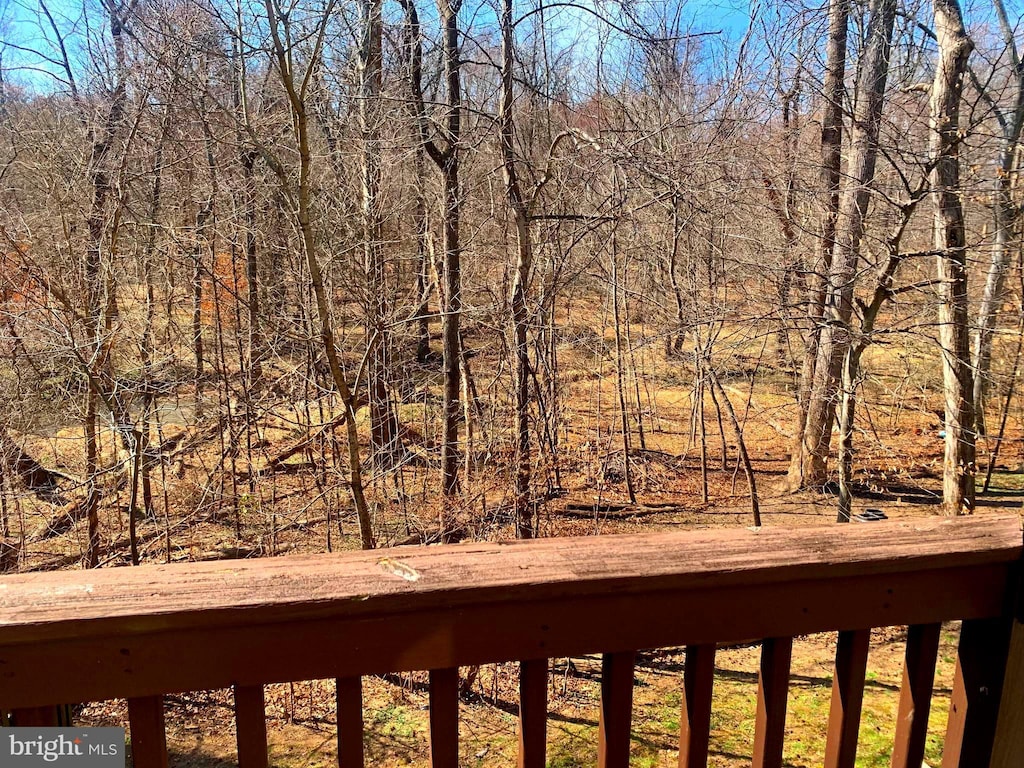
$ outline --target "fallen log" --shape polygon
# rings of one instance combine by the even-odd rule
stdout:
[[[80,484],[80,480],[60,471],[43,466],[35,457],[21,447],[4,432],[0,431],[0,451],[7,466],[26,488],[48,503],[67,504],[67,499],[60,494],[60,481],[65,481]]]

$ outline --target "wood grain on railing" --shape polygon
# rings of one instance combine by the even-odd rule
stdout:
[[[790,636],[809,632],[992,617],[1004,612],[1009,571],[1021,552],[1017,518],[978,517],[970,520],[938,519],[809,529],[705,531],[412,548],[390,551],[5,576],[0,594],[0,707],[29,706],[245,685],[450,667],[503,661]]]

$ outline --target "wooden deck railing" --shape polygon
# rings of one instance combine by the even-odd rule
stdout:
[[[0,578],[0,708],[21,724],[48,724],[58,704],[127,697],[135,767],[158,768],[167,763],[162,696],[169,693],[233,686],[241,768],[263,768],[267,763],[263,684],[337,677],[339,758],[342,768],[363,765],[362,675],[429,669],[431,762],[438,768],[458,763],[458,666],[521,661],[520,767],[545,765],[547,659],[603,652],[598,753],[602,768],[628,765],[635,652],[639,649],[686,646],[679,762],[686,768],[707,765],[716,644],[763,638],[753,760],[755,768],[781,767],[792,637],[823,630],[839,632],[825,768],[853,768],[871,627],[910,625],[892,763],[897,768],[921,767],[941,621],[963,620],[942,765],[1007,768],[1024,766],[1024,635],[1015,611],[1022,540],[1017,517],[976,517],[791,529],[705,531],[444,546],[302,557],[15,575]]]

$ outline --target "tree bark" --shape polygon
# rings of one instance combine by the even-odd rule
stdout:
[[[359,114],[362,137],[362,239],[368,291],[367,302],[367,320],[369,353],[367,373],[371,434],[371,457],[378,467],[391,466],[398,448],[398,427],[387,386],[390,334],[387,327],[387,306],[384,257],[382,249],[381,184],[381,129],[382,37],[382,0],[363,0],[361,5],[363,38],[360,53],[360,89]]]
[[[313,161],[309,138],[309,118],[304,97],[309,73],[300,86],[296,83],[289,54],[278,29],[283,16],[274,5],[274,0],[265,0],[278,69],[293,115],[293,126],[298,147],[299,163],[299,185],[294,201],[295,212],[303,246],[303,252],[315,301],[321,340],[328,362],[330,374],[347,414],[346,429],[349,469],[349,484],[359,524],[362,549],[372,549],[375,545],[370,514],[364,491],[358,432],[355,419],[356,401],[346,379],[335,341],[327,295],[317,253],[311,209],[311,178]],[[277,166],[276,171],[284,185],[288,178],[283,168]],[[333,6],[332,2],[325,11],[320,25],[326,24],[326,20]],[[324,29],[321,25],[319,39],[322,44]]]
[[[499,108],[500,143],[507,198],[514,226],[516,249],[516,260],[511,289],[515,451],[514,510],[518,538],[531,538],[535,535],[531,494],[533,464],[531,454],[530,405],[529,316],[527,294],[533,263],[533,248],[529,219],[529,203],[524,197],[515,163],[514,78],[513,0],[503,0],[501,23],[502,40],[501,97]]]
[[[406,13],[406,45],[410,68],[410,80],[420,136],[420,145],[440,171],[442,181],[441,222],[443,232],[441,269],[439,290],[441,307],[443,370],[441,484],[442,495],[439,518],[442,541],[449,540],[453,531],[455,507],[460,490],[459,478],[458,423],[461,416],[460,402],[461,310],[461,253],[460,230],[461,193],[459,177],[461,152],[462,94],[458,15],[461,0],[439,0],[438,9],[443,35],[442,53],[446,86],[445,120],[442,132],[444,149],[439,148],[430,137],[422,86],[422,49],[418,16],[413,0],[399,0]]]
[[[985,434],[984,406],[991,368],[992,342],[999,310],[1003,302],[1005,278],[1011,259],[1011,243],[1014,226],[1019,216],[1019,210],[1012,202],[1013,179],[1016,163],[1017,149],[1024,126],[1024,72],[1015,41],[1015,31],[1011,26],[1002,0],[992,0],[998,16],[1011,65],[1011,77],[1015,80],[1014,102],[1008,115],[1004,114],[994,105],[1001,132],[996,184],[993,203],[994,238],[991,249],[990,264],[979,309],[974,338],[972,361],[974,371],[973,396],[978,433]]]
[[[826,194],[825,204],[821,215],[819,248],[814,268],[809,275],[808,322],[804,359],[798,393],[798,420],[795,441],[787,483],[794,490],[809,485],[804,476],[809,460],[805,450],[808,444],[804,436],[813,385],[826,298],[827,276],[831,268],[835,239],[835,231],[840,199],[843,117],[843,101],[845,93],[845,72],[850,0],[829,0],[829,24],[823,97],[825,101],[821,134],[821,185]]]
[[[123,121],[127,98],[125,79],[124,16],[129,10],[116,0],[104,0],[115,59],[115,83],[103,122],[95,132],[89,166],[93,194],[87,221],[87,242],[84,263],[85,272],[87,313],[87,336],[91,353],[87,365],[86,420],[85,426],[87,491],[86,514],[88,521],[88,546],[85,558],[87,567],[97,567],[99,559],[100,539],[98,516],[100,495],[97,478],[99,468],[98,427],[99,384],[109,363],[105,317],[112,304],[104,294],[102,247],[108,214],[108,202],[113,190],[110,172],[110,157],[113,145]]]
[[[441,519],[442,539],[447,539],[453,522],[455,500],[459,492],[458,422],[461,417],[459,399],[460,381],[461,267],[460,212],[461,208],[459,175],[461,148],[461,67],[458,20],[459,0],[440,0],[439,6],[444,38],[443,51],[447,97],[446,139],[448,147],[439,164],[443,183],[442,212],[443,244],[442,277],[444,285],[442,308],[443,386],[442,502]]]
[[[826,481],[826,468],[836,410],[836,398],[846,351],[851,343],[850,326],[853,309],[853,298],[861,242],[877,157],[877,145],[888,74],[889,53],[896,8],[895,0],[872,0],[867,46],[862,58],[858,89],[857,109],[851,128],[850,151],[846,174],[848,181],[840,199],[822,326],[801,445],[797,452],[801,465],[796,475],[803,486],[820,486]]]
[[[975,422],[973,374],[970,361],[966,246],[959,171],[959,114],[964,75],[972,45],[966,35],[958,0],[933,0],[939,54],[931,94],[931,113],[932,195],[936,205],[934,227],[940,300],[938,314],[945,401],[945,452],[943,474],[943,505],[945,513],[955,515],[973,512],[975,498]]]

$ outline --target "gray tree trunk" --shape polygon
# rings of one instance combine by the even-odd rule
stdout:
[[[388,303],[386,290],[384,258],[382,249],[381,176],[381,155],[382,13],[381,0],[364,0],[361,6],[363,36],[360,54],[360,91],[359,114],[362,137],[362,233],[365,267],[367,275],[367,342],[370,346],[368,358],[368,391],[371,433],[371,456],[377,466],[390,466],[398,448],[398,425],[387,387],[388,362],[391,344],[387,324]]]
[[[825,102],[822,121],[821,142],[821,184],[827,195],[821,216],[819,250],[814,267],[809,277],[808,329],[798,394],[799,408],[796,436],[787,483],[794,490],[805,486],[805,449],[807,442],[804,437],[817,357],[826,297],[826,278],[831,267],[840,194],[843,115],[843,102],[845,91],[845,70],[849,13],[849,0],[830,0],[828,41],[826,52],[826,68],[823,93]]]
[[[1011,198],[1016,152],[1024,124],[1024,69],[1021,65],[1014,34],[1002,0],[993,0],[1012,67],[1011,78],[1015,81],[1014,102],[1008,115],[1003,113],[993,104],[1002,132],[993,205],[994,238],[991,249],[990,263],[980,304],[973,343],[972,363],[974,368],[973,399],[975,404],[977,428],[982,435],[985,431],[984,408],[991,368],[992,342],[999,310],[1003,302],[1005,278],[1010,266],[1012,232],[1018,216],[1018,211]]]
[[[966,250],[963,208],[960,200],[959,147],[959,114],[963,83],[971,46],[966,34],[957,0],[933,0],[939,54],[931,94],[931,114],[932,194],[936,205],[934,227],[940,302],[938,310],[939,331],[945,399],[945,452],[943,476],[943,503],[946,514],[960,514],[973,512],[975,489],[975,422],[973,374],[970,361]]]
[[[851,342],[850,325],[853,309],[853,298],[862,237],[877,157],[877,146],[888,73],[889,55],[896,8],[896,0],[872,0],[867,45],[862,57],[856,110],[850,132],[850,147],[846,173],[847,183],[841,195],[836,222],[832,260],[812,384],[807,401],[807,415],[797,459],[802,463],[797,475],[805,486],[824,484],[843,362]]]
[[[533,266],[533,248],[529,218],[529,201],[525,199],[515,162],[514,81],[514,37],[512,0],[503,0],[501,23],[502,41],[501,98],[499,110],[500,142],[507,197],[515,231],[516,261],[511,290],[511,303],[513,368],[515,452],[514,509],[518,538],[531,538],[534,534],[531,493],[533,465],[530,453],[531,435],[529,416],[530,403],[529,314],[527,299],[528,286]]]

